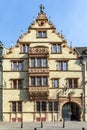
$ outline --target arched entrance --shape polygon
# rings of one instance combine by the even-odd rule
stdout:
[[[78,104],[76,103],[70,102],[68,102],[64,104],[62,108],[62,118],[66,120],[71,120],[71,121],[75,120],[79,121],[80,119],[80,108]]]

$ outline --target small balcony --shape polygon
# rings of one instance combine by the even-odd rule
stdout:
[[[30,97],[31,100],[38,99],[48,99],[49,94],[49,90],[48,86],[46,87],[29,87],[29,91]]]

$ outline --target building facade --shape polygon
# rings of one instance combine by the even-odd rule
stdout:
[[[62,34],[56,32],[56,29],[52,22],[49,20],[44,12],[44,8],[41,4],[40,8],[40,12],[39,12],[37,17],[31,24],[28,29],[28,32],[20,36],[17,42],[16,46],[10,48],[3,56],[3,121],[11,121],[9,122],[21,121],[21,119],[26,122],[33,121],[61,121],[62,119],[71,120],[83,120],[83,104],[84,106],[83,97],[83,91],[82,72],[82,68],[80,64],[80,60],[75,50],[68,46],[66,40]]]
[[[2,80],[3,82],[3,77],[2,64],[2,57],[3,49],[3,45],[1,41],[0,42],[0,121],[4,120],[3,119],[3,113],[2,109],[3,111],[2,104],[2,87],[3,89],[2,85],[3,86]]]
[[[83,84],[83,95],[84,101],[83,99],[84,103],[83,110],[83,116],[84,114],[83,119],[85,121],[87,121],[87,47],[76,47],[75,50],[77,52],[78,56],[79,59],[80,57],[81,63],[80,63],[82,66],[82,74],[83,80],[82,78]]]

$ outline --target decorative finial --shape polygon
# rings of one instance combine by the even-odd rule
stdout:
[[[23,34],[23,30],[21,30],[20,35],[21,37]]]
[[[40,13],[42,13],[43,15],[44,9],[45,9],[43,5],[41,3],[40,8]]]
[[[13,47],[13,41],[11,41],[11,47]]]
[[[72,48],[72,40],[70,43],[70,48]]]

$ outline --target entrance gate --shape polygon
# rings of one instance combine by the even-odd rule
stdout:
[[[62,118],[66,120],[71,120],[69,121],[74,120],[78,120],[79,122],[80,118],[80,108],[77,104],[72,102],[67,102],[69,103],[64,104],[62,110]]]

